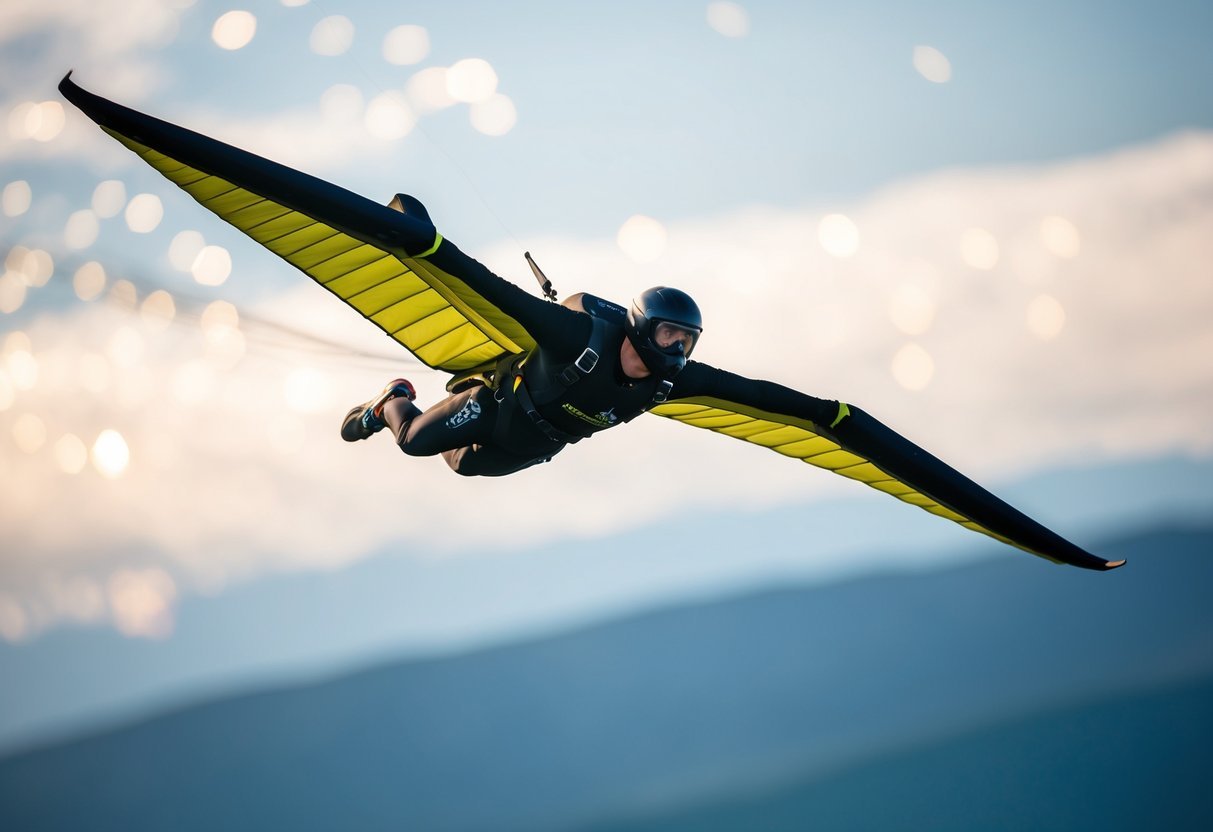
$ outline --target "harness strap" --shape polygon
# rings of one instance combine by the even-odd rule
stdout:
[[[572,386],[583,376],[593,371],[599,361],[599,354],[591,347],[587,346],[578,358],[571,364],[565,367],[557,376],[559,382],[566,387]]]
[[[518,406],[527,416],[548,438],[557,443],[570,444],[578,442],[582,437],[566,433],[555,426],[540,414],[519,370],[512,377],[512,381],[504,379],[495,394],[499,402],[508,405],[502,408],[498,418],[496,434],[500,435],[509,432],[509,414],[513,409],[504,400],[512,396]]]

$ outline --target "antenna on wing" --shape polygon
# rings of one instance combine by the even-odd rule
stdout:
[[[524,252],[524,256],[541,287],[544,296],[550,301],[557,302],[557,294],[551,282],[546,276],[537,264],[529,252]]]

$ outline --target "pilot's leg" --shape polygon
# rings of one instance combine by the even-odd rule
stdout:
[[[412,456],[431,456],[491,440],[498,406],[487,387],[476,386],[446,398],[423,412],[407,399],[401,398],[391,400],[383,407],[383,417],[402,451]]]
[[[408,400],[391,400],[384,406],[383,416],[405,454],[416,456],[442,455],[453,471],[464,476],[503,476],[547,460],[563,446],[554,445],[526,453],[508,451],[496,445],[495,436],[500,405],[488,388],[478,386],[454,395],[422,412]]]

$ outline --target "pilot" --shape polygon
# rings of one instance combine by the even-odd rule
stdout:
[[[340,430],[345,441],[360,441],[387,427],[404,453],[415,456],[442,455],[453,470],[467,476],[502,476],[548,460],[568,445],[629,420],[671,397],[702,330],[701,312],[692,298],[678,289],[656,286],[640,294],[628,309],[587,294],[574,295],[559,306],[522,292],[509,298],[523,309],[511,308],[539,345],[530,354],[508,358],[486,377],[479,377],[424,412],[415,405],[416,391],[409,381],[397,378],[372,400],[349,410]]]

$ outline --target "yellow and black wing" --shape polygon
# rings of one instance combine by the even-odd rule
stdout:
[[[493,275],[438,234],[420,202],[401,194],[387,207],[324,181],[89,93],[70,80],[70,73],[58,86],[63,95],[107,132],[209,210],[296,267],[367,318],[429,366],[456,374],[488,364],[502,356],[531,350],[535,342],[522,325],[468,283]]]
[[[1022,513],[856,407],[839,403],[828,424],[820,425],[805,418],[774,412],[719,398],[699,396],[666,402],[650,411],[679,422],[737,438],[857,481],[958,524],[1049,560],[1095,570],[1108,570],[1122,565],[1124,561],[1108,561],[1086,552]]]

